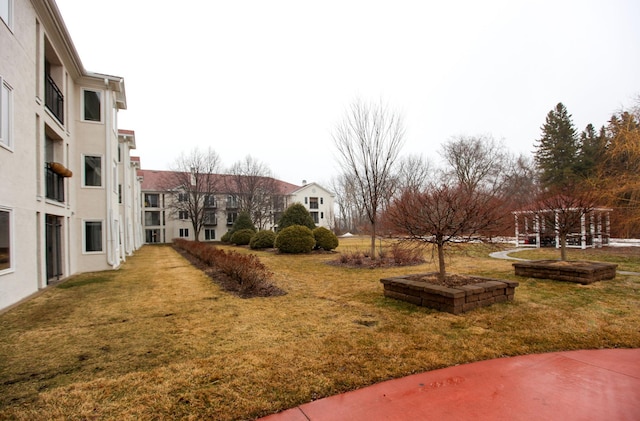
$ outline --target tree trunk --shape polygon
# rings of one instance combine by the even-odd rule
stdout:
[[[445,262],[444,247],[444,243],[440,241],[439,240],[437,244],[438,258],[438,267],[439,271],[438,275],[439,279],[443,280],[445,278],[446,272]]]
[[[566,234],[562,234],[564,235],[560,235],[560,247],[561,257],[561,261],[565,261],[567,260],[566,243]]]
[[[371,237],[370,254],[370,258],[374,260],[375,260],[376,256],[375,248],[376,232],[376,223],[372,221],[371,228]]]

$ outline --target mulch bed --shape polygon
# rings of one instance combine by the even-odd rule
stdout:
[[[182,249],[174,247],[175,250],[192,264],[196,268],[203,272],[212,279],[212,281],[218,285],[224,290],[241,298],[270,297],[282,296],[287,294],[287,292],[270,283],[266,283],[249,290],[242,291],[240,285],[230,277],[213,267],[207,265],[194,256]]]
[[[466,285],[470,285],[478,283],[486,282],[486,279],[479,279],[472,276],[463,275],[455,274],[446,274],[444,279],[440,279],[436,274],[430,274],[425,276],[425,275],[410,277],[408,279],[416,281],[420,281],[432,284],[448,287],[457,287]]]

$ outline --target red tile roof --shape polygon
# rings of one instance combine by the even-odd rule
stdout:
[[[176,176],[177,172],[172,171],[150,170],[138,170],[138,175],[143,177],[141,188],[142,191],[166,191],[174,187],[177,187]],[[276,183],[276,185],[281,194],[290,194],[301,187],[284,181],[273,179]],[[223,174],[214,174],[219,180],[219,185],[223,186],[231,184],[232,179],[235,175]]]

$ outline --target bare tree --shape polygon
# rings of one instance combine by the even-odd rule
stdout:
[[[396,178],[397,180],[397,186],[396,191],[399,192],[410,190],[420,191],[425,189],[434,176],[434,171],[430,162],[420,155],[408,155],[410,156],[401,157],[399,161],[399,165]]]
[[[538,197],[540,188],[538,181],[538,172],[534,161],[532,157],[523,155],[513,156],[509,159],[509,163],[504,173],[502,187],[501,185],[502,195],[506,201],[506,205],[510,211],[521,209],[529,204],[532,198]]]
[[[481,188],[486,191],[496,191],[503,180],[502,175],[508,163],[509,156],[504,145],[496,141],[490,136],[460,136],[450,140],[443,145],[442,156],[449,165],[448,175],[454,180],[469,190],[474,190]]]
[[[399,233],[406,236],[410,239],[432,244],[437,248],[439,277],[443,279],[446,275],[445,245],[452,241],[466,241],[499,223],[507,216],[501,211],[500,201],[496,196],[479,190],[470,191],[467,187],[460,184],[450,186],[445,183],[438,184],[432,183],[424,191],[408,190],[393,202],[386,215],[388,221],[395,226]]]
[[[547,228],[558,236],[560,243],[560,256],[562,261],[568,260],[566,252],[568,236],[573,233],[581,232],[581,225],[585,223],[584,219],[588,214],[594,210],[595,197],[595,192],[587,187],[585,184],[571,183],[568,183],[554,188],[548,189],[540,193],[539,199],[535,205],[533,212],[544,225]]]
[[[249,155],[247,155],[244,159],[235,163],[229,170],[230,177],[226,178],[228,192],[237,196],[239,211],[247,212],[258,229],[265,229],[272,218],[275,196],[279,195],[278,184],[267,165]]]
[[[171,198],[168,202],[167,206],[174,217],[188,217],[192,225],[196,241],[199,241],[199,234],[205,223],[211,216],[207,211],[207,206],[214,200],[215,194],[219,192],[221,187],[219,180],[220,159],[218,154],[209,147],[205,152],[196,148],[187,154],[183,153],[175,160],[172,166],[172,170],[164,181],[166,191],[170,192]]]
[[[342,122],[337,125],[333,135],[334,142],[338,152],[340,165],[344,175],[354,181],[355,190],[362,201],[371,230],[371,248],[370,255],[372,259],[376,257],[375,245],[378,216],[382,203],[389,194],[389,187],[393,174],[393,167],[403,144],[404,130],[400,115],[390,111],[385,105],[366,103],[357,99],[351,106]]]
[[[362,225],[366,223],[366,219],[364,207],[361,197],[356,191],[354,181],[345,174],[340,174],[332,178],[330,185],[335,195],[335,202],[338,207],[339,229],[352,233],[357,233]]]

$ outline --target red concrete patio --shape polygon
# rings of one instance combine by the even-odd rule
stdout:
[[[640,349],[606,349],[562,352],[495,359],[441,369],[392,380],[354,391],[308,403],[261,419],[265,421],[378,420],[564,420],[640,420]]]

